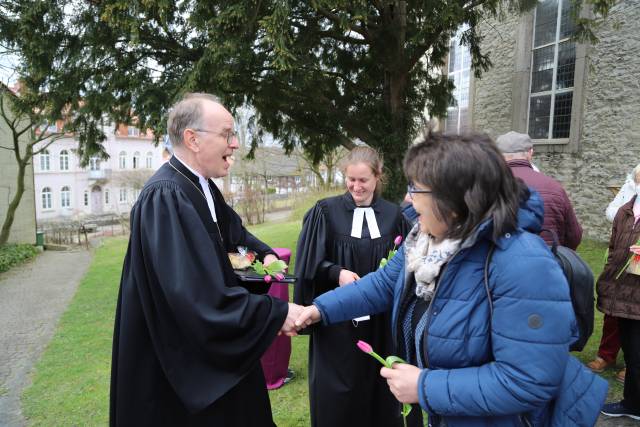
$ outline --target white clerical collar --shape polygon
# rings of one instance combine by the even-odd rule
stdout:
[[[352,225],[351,236],[357,238],[361,238],[364,219],[366,215],[367,225],[369,230],[370,238],[375,239],[381,237],[381,235],[377,223],[374,211],[371,207],[356,207],[354,210]]]
[[[192,173],[197,177],[201,187],[207,203],[209,209],[214,222],[217,222],[217,216],[215,211],[215,207],[213,199],[209,185],[208,180],[203,176],[193,169],[183,161],[174,153],[174,157],[184,166]]]

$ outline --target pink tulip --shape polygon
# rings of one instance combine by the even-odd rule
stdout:
[[[275,277],[277,281],[281,281],[284,280],[285,276],[281,273],[277,273],[276,272]]]
[[[270,283],[272,281],[272,277],[271,276],[267,274],[268,275],[265,275],[263,279],[266,283]]]
[[[403,239],[401,235],[399,235],[395,238],[394,243],[394,245],[397,246],[399,246],[402,242]]]
[[[361,340],[360,339],[357,343],[357,347],[362,351],[368,354],[374,353],[372,348],[371,345]]]

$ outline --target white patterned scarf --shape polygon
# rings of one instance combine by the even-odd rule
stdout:
[[[457,251],[461,244],[461,240],[444,239],[436,244],[434,237],[428,234],[419,232],[419,223],[418,222],[407,236],[405,241],[406,265],[407,271],[414,273],[416,284],[416,295],[428,302],[432,299],[435,290],[436,280],[442,267]]]

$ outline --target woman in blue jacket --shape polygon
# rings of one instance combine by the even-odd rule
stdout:
[[[578,334],[566,280],[557,262],[541,238],[537,236],[543,219],[543,202],[510,173],[502,157],[488,137],[431,134],[409,149],[404,164],[411,194],[419,219],[395,257],[385,267],[349,285],[320,295],[296,322],[299,327],[319,321],[330,324],[368,314],[392,311],[392,330],[397,353],[410,363],[380,370],[399,402],[419,405],[428,415],[431,426],[593,426],[606,395],[607,384],[569,355],[568,347]],[[484,280],[485,262],[491,247],[494,251],[488,269],[488,281]],[[363,355],[362,363],[375,363]]]

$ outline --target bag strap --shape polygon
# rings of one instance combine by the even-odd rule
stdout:
[[[550,234],[552,238],[552,244],[550,249],[554,255],[557,255],[557,249],[559,245],[559,239],[556,232],[550,229],[542,228],[540,231],[539,235],[542,235],[543,232],[546,232]]]
[[[484,285],[487,295],[489,304],[490,316],[491,320],[493,316],[493,303],[491,294],[489,286],[489,267],[493,254],[495,250],[495,243],[490,241],[490,247],[488,251],[484,266]]]

